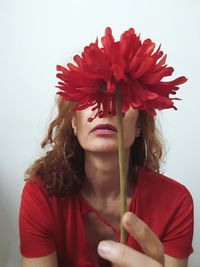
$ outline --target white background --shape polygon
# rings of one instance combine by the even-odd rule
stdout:
[[[102,35],[106,26],[112,26],[115,37],[130,27],[134,27],[143,39],[149,37],[158,44],[162,44],[163,51],[168,54],[168,64],[174,66],[175,70],[174,77],[185,75],[189,78],[188,84],[183,85],[178,93],[179,97],[183,99],[177,103],[178,111],[163,111],[160,119],[168,145],[168,157],[165,166],[165,174],[173,178],[187,186],[193,196],[195,205],[195,221],[194,252],[191,257],[189,266],[197,267],[200,261],[200,233],[199,229],[200,207],[199,193],[200,189],[199,153],[200,143],[199,80],[199,69],[200,55],[199,51],[200,1],[196,0],[126,0],[122,1],[112,0],[78,0],[31,0],[0,0],[0,119],[0,250],[0,267],[14,267],[19,266],[18,235],[18,212],[21,192],[23,184],[24,171],[40,153],[39,145],[45,133],[54,103],[56,78],[55,65],[61,62],[71,54],[82,49],[82,47]]]

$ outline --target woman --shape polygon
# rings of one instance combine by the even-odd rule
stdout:
[[[127,208],[129,212],[124,215],[124,225],[129,233],[127,240],[127,246],[114,242],[119,240],[119,227],[120,219],[118,155],[116,116],[111,115],[104,118],[96,117],[92,122],[88,122],[88,118],[94,115],[90,108],[72,113],[73,104],[58,98],[58,114],[49,127],[48,133],[41,146],[47,149],[46,154],[35,162],[27,171],[27,181],[23,191],[20,212],[20,231],[22,262],[23,267],[41,267],[110,266],[109,260],[118,266],[140,267],[145,266],[186,267],[188,257],[192,251],[193,213],[192,198],[185,187],[171,179],[159,174],[162,151],[162,147],[153,117],[144,112],[130,108],[126,113],[123,119],[123,123],[126,155],[126,173],[128,184]]]

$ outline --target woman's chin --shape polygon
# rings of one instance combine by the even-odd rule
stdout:
[[[109,154],[108,153],[112,154],[114,153],[118,153],[118,146],[116,145],[107,145],[103,144],[105,145],[101,144],[103,145],[96,145],[90,148],[84,149],[85,150],[89,152],[103,154],[101,153],[105,153]]]

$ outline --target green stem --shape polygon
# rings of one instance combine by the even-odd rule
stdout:
[[[122,218],[127,208],[127,182],[126,178],[125,159],[125,150],[124,143],[123,124],[122,104],[122,101],[119,87],[116,88],[117,104],[117,111],[118,131],[118,141],[119,161],[120,181],[120,216],[121,214],[120,229],[121,231],[120,242],[125,244],[127,235],[125,228],[123,226],[122,222]]]

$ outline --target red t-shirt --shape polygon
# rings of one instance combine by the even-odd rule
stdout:
[[[49,254],[56,250],[57,254],[59,267],[96,267],[100,266],[92,259],[89,249],[84,222],[85,216],[90,212],[94,212],[98,218],[108,226],[112,227],[109,223],[104,220],[99,213],[92,208],[80,194],[64,199],[54,196],[48,196],[43,182],[36,182],[31,180],[25,183],[22,195],[19,217],[20,241],[21,254],[26,257],[34,258],[44,256]],[[137,184],[134,190],[129,210],[134,213],[146,223],[147,223],[160,239],[164,246],[165,253],[176,258],[186,258],[192,251],[193,221],[193,203],[191,195],[185,187],[179,183],[163,175],[152,172],[145,169],[139,168],[137,175]],[[128,238],[128,245],[137,250],[141,251],[140,247],[130,235]],[[116,241],[119,237],[119,233],[116,233]]]

